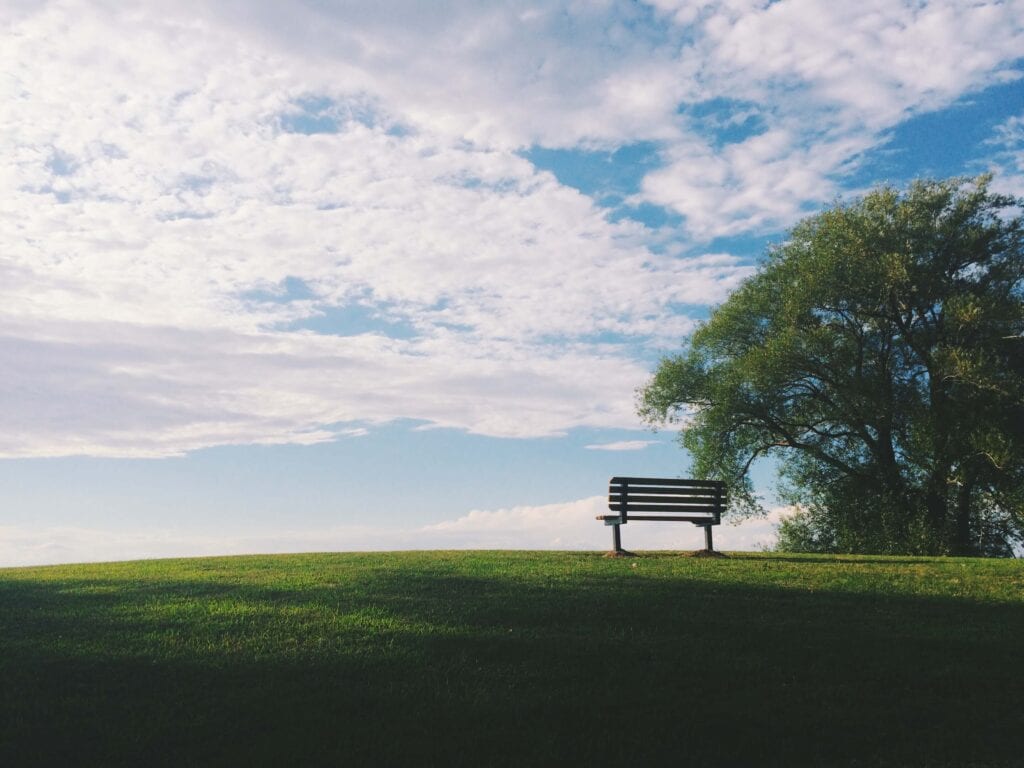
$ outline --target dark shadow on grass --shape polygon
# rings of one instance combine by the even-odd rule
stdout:
[[[687,579],[652,579],[618,569],[563,579],[483,577],[411,567],[294,589],[197,580],[152,579],[120,583],[92,582],[0,581],[0,765],[747,765],[1019,765],[1024,716],[1019,665],[1024,609],[1005,605],[745,586]]]

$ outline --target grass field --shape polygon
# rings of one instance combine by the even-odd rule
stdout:
[[[0,570],[0,766],[45,765],[811,765],[1021,766],[1024,758],[1024,562],[956,559],[787,556],[742,553],[720,560],[653,554],[634,560],[611,560],[589,553],[437,552],[236,557]]]

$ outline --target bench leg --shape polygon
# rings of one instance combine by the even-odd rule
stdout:
[[[706,546],[706,550],[710,552],[715,551],[713,550],[712,531],[712,527],[713,526],[709,525],[704,526],[705,534]]]
[[[613,550],[605,554],[605,557],[611,557],[615,558],[620,557],[637,557],[635,554],[622,549],[621,540],[620,525],[616,524],[611,526],[613,529]]]

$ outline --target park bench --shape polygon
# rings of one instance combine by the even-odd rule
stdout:
[[[613,526],[613,550],[610,555],[630,555],[621,546],[620,526],[632,521],[666,521],[689,522],[705,529],[706,551],[713,552],[711,527],[720,524],[721,513],[726,502],[725,484],[721,481],[709,480],[626,477],[612,477],[609,483],[608,507],[616,514],[597,516],[608,526]]]

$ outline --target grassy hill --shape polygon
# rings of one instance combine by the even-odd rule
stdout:
[[[0,570],[0,766],[25,765],[821,765],[1024,766],[1024,562],[957,559],[743,555],[717,560],[654,554],[635,560],[610,560],[588,553],[437,552],[236,557]]]

